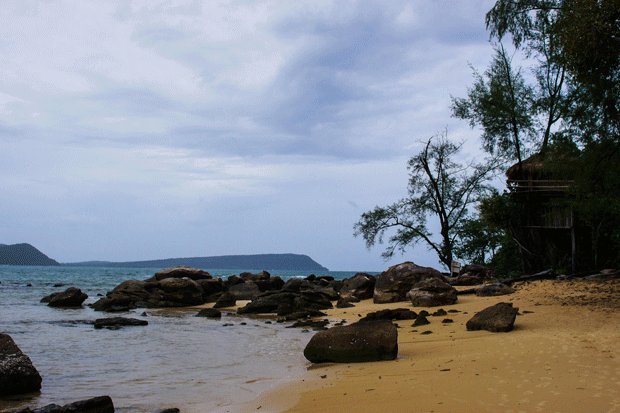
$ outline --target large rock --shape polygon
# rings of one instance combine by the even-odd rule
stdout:
[[[230,286],[228,290],[228,293],[235,297],[236,300],[250,300],[260,294],[261,292],[258,286],[255,282],[251,281],[247,281]]]
[[[412,289],[407,294],[411,301],[414,307],[429,307],[456,304],[457,300],[457,290],[449,284],[438,278],[430,278],[416,283]]]
[[[51,307],[80,307],[84,301],[88,298],[88,295],[84,293],[79,289],[74,287],[71,287],[62,292],[53,293],[41,299],[41,303],[47,303]]]
[[[235,296],[228,292],[226,292],[219,296],[219,297],[216,301],[213,307],[214,308],[221,308],[232,307],[236,306],[236,300]]]
[[[4,396],[39,391],[41,387],[41,383],[42,379],[35,367],[33,365],[29,357],[22,352],[9,335],[0,333],[0,395]]]
[[[508,332],[513,329],[516,316],[518,312],[518,308],[513,307],[511,303],[506,303],[502,302],[484,309],[476,314],[465,324],[468,331],[481,330],[485,330],[493,332]]]
[[[131,326],[143,326],[148,325],[148,321],[133,318],[117,317],[106,318],[96,319],[94,323],[94,329],[100,329],[104,328],[109,329],[118,329],[122,327]]]
[[[402,301],[406,301],[406,295],[412,289],[413,285],[423,280],[430,278],[437,278],[443,281],[446,281],[440,272],[430,267],[422,267],[410,262],[405,262],[389,268],[384,272],[377,276],[374,290],[373,301],[376,303],[389,303]]]
[[[513,288],[507,285],[500,283],[495,283],[491,284],[487,284],[480,287],[476,290],[476,296],[497,296],[511,294],[515,292]]]
[[[212,278],[211,274],[206,271],[197,268],[181,266],[182,267],[177,267],[164,269],[154,274],[154,276],[148,281],[160,281],[167,278],[187,278],[191,279],[195,281],[199,280],[210,279]]]
[[[311,339],[304,350],[304,356],[313,363],[332,362],[344,363],[389,360],[395,359],[398,353],[397,334],[397,329],[390,321],[380,320],[355,323],[347,326],[334,327],[328,330],[317,333]]]
[[[347,299],[354,297],[360,300],[369,299],[373,297],[376,279],[371,275],[364,273],[357,273],[352,277],[344,280],[339,292],[342,298]]]
[[[51,404],[41,408],[33,409],[27,408],[14,412],[17,413],[114,413],[115,409],[112,400],[109,396],[100,396],[89,399],[79,401],[62,406]]]

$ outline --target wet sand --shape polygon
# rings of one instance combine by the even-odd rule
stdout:
[[[432,324],[412,328],[412,320],[399,321],[399,357],[394,361],[352,364],[305,365],[309,369],[303,376],[264,394],[258,399],[243,406],[242,411],[253,412],[384,412],[620,412],[620,362],[618,351],[620,340],[620,281],[539,281],[517,285],[517,292],[511,295],[496,297],[459,296],[459,303],[442,308],[460,312],[438,317],[428,317]],[[508,333],[467,332],[464,324],[475,312],[501,301],[511,302],[521,310],[513,331]],[[368,312],[386,308],[411,307],[407,302],[377,305],[368,300],[356,304],[355,308],[329,310],[329,317],[353,322]],[[451,318],[454,323],[441,323],[444,318]]]

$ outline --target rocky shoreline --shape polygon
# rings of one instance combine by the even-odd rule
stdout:
[[[311,363],[353,363],[396,359],[398,355],[398,320],[414,320],[412,327],[423,326],[430,323],[427,316],[441,317],[450,314],[442,308],[431,313],[425,310],[416,313],[409,308],[387,309],[369,312],[358,320],[343,320],[337,323],[325,313],[335,308],[354,308],[359,302],[371,300],[377,305],[410,302],[411,307],[430,307],[451,306],[459,302],[459,296],[470,291],[460,285],[469,286],[487,282],[474,290],[478,297],[492,297],[514,293],[515,289],[496,281],[487,269],[479,266],[467,268],[459,277],[447,277],[433,269],[406,262],[392,267],[377,276],[361,273],[344,280],[337,280],[329,276],[313,276],[283,280],[266,272],[256,274],[244,273],[223,279],[215,277],[203,270],[183,267],[164,270],[143,281],[135,280],[124,281],[91,305],[94,310],[105,312],[120,312],[141,308],[158,308],[208,306],[195,315],[217,319],[222,316],[219,308],[234,310],[239,301],[242,305],[236,307],[235,313],[243,318],[267,314],[280,322],[291,323],[290,327],[319,330],[311,339],[303,354]],[[0,337],[0,381],[15,383],[28,382],[29,386],[18,388],[0,386],[9,395],[38,391],[42,379],[33,379],[38,373],[26,355],[22,353],[9,336]],[[493,332],[507,332],[512,330],[519,310],[510,303],[499,302],[477,312],[466,322],[466,331],[485,330]],[[55,307],[80,308],[87,296],[78,289],[70,287],[64,291],[45,296],[41,301]],[[90,322],[96,328],[115,329],[130,326],[148,326],[148,321],[123,317],[106,317]],[[39,412],[92,411],[77,410],[73,407],[54,406],[48,409],[22,410]],[[454,321],[450,318],[443,318],[442,325],[448,325]]]

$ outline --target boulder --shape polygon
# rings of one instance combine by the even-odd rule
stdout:
[[[104,328],[109,329],[118,329],[122,327],[129,326],[143,326],[148,325],[148,321],[133,318],[117,317],[106,318],[96,319],[94,323],[94,329],[100,329]]]
[[[236,306],[236,300],[235,296],[228,292],[226,292],[219,296],[213,307],[214,308],[221,308],[232,307]]]
[[[220,277],[213,279],[207,279],[195,280],[199,284],[203,291],[203,299],[206,303],[210,296],[213,296],[214,294],[222,292],[224,288],[224,284]]]
[[[42,378],[32,363],[29,357],[22,352],[9,335],[0,333],[0,396],[12,395],[40,391]]]
[[[198,317],[215,318],[221,318],[222,314],[221,311],[215,308],[204,308],[206,309],[202,309],[194,316]]]
[[[395,309],[387,309],[381,310],[374,312],[369,313],[364,317],[359,320],[360,321],[388,320],[404,320],[415,319],[418,314],[410,309],[402,308]]]
[[[405,262],[389,268],[384,272],[377,276],[374,290],[373,299],[374,303],[389,303],[402,301],[406,301],[406,295],[416,283],[429,278],[437,278],[443,281],[446,281],[440,272],[430,267],[422,267],[410,262]]]
[[[311,363],[334,362],[341,363],[362,362],[386,360],[394,360],[397,356],[398,350],[396,326],[389,321],[383,320],[360,322],[345,326],[338,326],[315,334],[304,349],[304,355]]]
[[[27,408],[19,410],[13,413],[114,413],[115,409],[112,400],[109,396],[101,396],[75,402],[62,406],[51,404],[41,408],[33,409]]]
[[[336,308],[349,308],[354,307],[354,304],[353,304],[345,298],[340,298],[337,302],[336,304]]]
[[[412,325],[414,327],[430,324],[430,322],[427,318],[427,316],[423,314],[419,314]]]
[[[457,290],[449,284],[438,278],[429,278],[416,283],[413,287],[407,294],[411,301],[414,307],[429,307],[445,305],[450,305],[456,303],[458,299],[457,294]]]
[[[354,276],[343,281],[342,285],[339,292],[341,297],[347,299],[354,296],[360,300],[369,299],[373,297],[376,279],[371,275],[364,273],[356,273]]]
[[[492,284],[488,284],[484,285],[476,290],[475,295],[485,297],[488,296],[497,296],[511,294],[516,290],[509,286],[502,283],[494,283]]]
[[[199,280],[210,279],[212,278],[211,274],[206,271],[200,269],[189,267],[182,266],[178,267],[164,269],[154,274],[154,276],[146,281],[160,281],[167,278],[187,278],[191,279],[195,281]]]
[[[508,332],[513,329],[516,316],[519,308],[513,307],[512,303],[501,302],[493,306],[484,309],[476,314],[465,324],[468,331],[481,330],[485,330],[493,332]]]
[[[259,295],[261,291],[256,283],[252,281],[247,281],[230,286],[228,290],[228,293],[235,297],[236,300],[250,300]]]
[[[64,291],[51,294],[41,299],[41,303],[47,303],[51,307],[61,307],[65,308],[70,307],[80,307],[84,301],[88,298],[88,295],[84,293],[79,289],[74,287],[70,287]]]

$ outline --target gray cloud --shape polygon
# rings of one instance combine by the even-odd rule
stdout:
[[[466,64],[485,65],[490,55],[483,19],[493,1],[418,1],[232,2],[33,2],[9,1],[0,10],[0,129],[0,184],[6,197],[0,204],[2,242],[32,241],[60,260],[153,258],[158,256],[290,251],[308,253],[332,268],[378,269],[383,266],[377,251],[367,252],[361,241],[352,239],[352,225],[365,209],[402,197],[406,186],[405,159],[415,150],[417,141],[447,126],[459,137],[475,142],[476,132],[449,117],[449,94],[462,95],[472,76]],[[422,251],[419,261],[434,265],[433,259]]]

